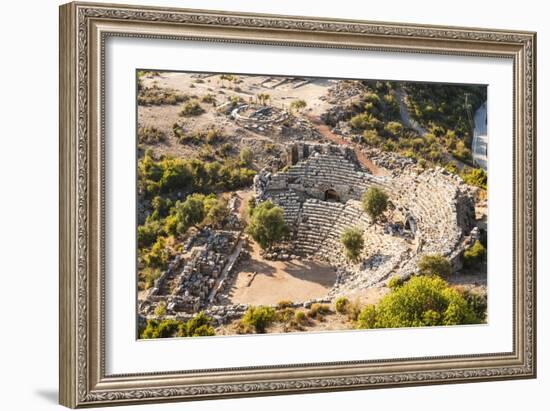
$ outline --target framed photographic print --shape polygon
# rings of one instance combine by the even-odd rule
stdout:
[[[71,2],[60,7],[60,403],[75,407],[465,382],[536,377],[535,239],[536,37],[532,32],[446,27]]]

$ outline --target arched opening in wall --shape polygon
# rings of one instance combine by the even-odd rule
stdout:
[[[333,189],[329,189],[325,191],[324,198],[325,201],[338,202],[340,202],[340,197],[338,193],[334,190]]]

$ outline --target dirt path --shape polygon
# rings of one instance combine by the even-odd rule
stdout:
[[[404,89],[400,85],[395,92],[399,103],[400,115],[403,122],[406,127],[414,129],[417,132],[422,136],[426,134],[427,132],[418,122],[411,118],[406,104],[406,99],[407,95]]]
[[[333,285],[336,278],[336,274],[333,268],[328,265],[319,262],[295,260],[285,262],[281,261],[272,261],[264,259],[260,254],[260,247],[256,242],[250,241],[251,257],[238,274],[236,280],[229,297],[232,304],[242,303],[253,304],[275,304],[282,300],[301,301],[324,297]]]
[[[379,176],[387,175],[387,173],[382,169],[374,164],[364,153],[359,146],[346,140],[340,136],[333,133],[327,125],[323,123],[319,117],[311,115],[306,116],[315,126],[318,130],[324,137],[337,144],[347,146],[353,149],[360,163],[366,168],[374,175]]]

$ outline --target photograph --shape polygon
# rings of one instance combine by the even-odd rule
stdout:
[[[360,79],[180,71],[142,68],[135,70],[136,98],[136,331],[138,339],[201,337],[304,332],[325,332],[412,327],[437,327],[487,324],[487,264],[488,174],[487,85],[400,81],[384,79]]]

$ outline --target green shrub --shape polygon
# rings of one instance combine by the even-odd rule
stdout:
[[[153,126],[154,127],[138,127],[138,142],[141,144],[155,144],[160,142],[165,141],[166,137],[162,131],[157,128]]]
[[[384,126],[384,130],[388,133],[394,136],[400,136],[403,132],[403,126],[400,122],[390,121]]]
[[[169,88],[161,88],[155,85],[151,87],[143,87],[140,80],[138,83],[138,97],[137,99],[138,105],[143,105],[147,106],[154,105],[172,105],[186,101],[190,98],[187,95],[178,93],[174,90]]]
[[[154,311],[155,316],[160,317],[164,317],[166,314],[167,310],[165,301],[160,301]]]
[[[478,187],[482,189],[487,190],[487,173],[481,168],[475,168],[468,171],[464,171],[460,174],[462,178],[467,184]]]
[[[452,288],[440,277],[430,276],[414,276],[402,286],[383,297],[377,306],[368,306],[364,308],[358,318],[357,324],[358,328],[390,328],[449,325],[472,324],[481,322],[463,296],[457,291]]]
[[[248,147],[243,147],[240,151],[239,156],[241,163],[245,166],[249,166],[252,164],[254,156],[253,151]]]
[[[423,275],[437,275],[443,277],[449,277],[452,273],[452,267],[450,261],[441,255],[438,254],[434,255],[423,255],[418,264],[419,273]]]
[[[277,309],[283,309],[292,307],[293,305],[292,301],[288,300],[282,300],[277,303]]]
[[[360,256],[362,251],[364,247],[364,241],[362,232],[357,228],[346,228],[342,233],[340,238],[341,242],[344,247],[346,257],[352,261],[357,261]]]
[[[472,155],[470,149],[466,147],[465,143],[461,140],[460,140],[456,142],[455,149],[452,151],[452,155],[459,160],[466,163],[471,163],[472,159]]]
[[[180,116],[190,117],[191,116],[198,116],[205,112],[205,111],[199,103],[200,102],[194,101],[190,101],[186,103],[185,103],[182,108],[180,112]]]
[[[320,319],[325,315],[329,313],[330,313],[330,308],[327,304],[314,303],[310,308],[307,313],[307,317],[312,318]]]
[[[215,96],[209,93],[208,93],[201,98],[201,101],[208,104],[216,105],[216,100]]]
[[[307,105],[306,101],[301,99],[299,99],[291,102],[290,106],[291,110],[302,111]]]
[[[205,313],[201,311],[195,316],[192,319],[188,320],[186,324],[178,329],[178,335],[181,336],[193,337],[202,336],[211,336],[215,335],[215,331],[212,325],[212,319],[205,314]]]
[[[335,310],[340,314],[346,314],[350,305],[350,302],[348,298],[344,297],[340,297],[336,299],[335,304]]]
[[[138,188],[145,196],[151,198],[160,194],[170,195],[179,192],[193,192],[207,193],[215,191],[229,191],[248,186],[252,183],[255,171],[240,165],[234,160],[228,159],[223,162],[215,161],[207,162],[197,159],[190,160],[179,158],[166,157],[156,160],[147,152],[138,164]]]
[[[466,291],[463,295],[468,305],[475,315],[477,319],[477,322],[482,323],[486,322],[487,308],[487,296],[482,294],[477,293],[472,291]]]
[[[227,200],[223,199],[209,199],[205,200],[205,209],[206,215],[203,221],[204,224],[212,227],[218,229],[223,228],[224,224],[229,216],[231,211],[229,210]]]
[[[256,333],[265,333],[267,327],[273,323],[277,317],[274,309],[270,307],[264,306],[250,306],[245,313],[241,319],[242,324],[243,324],[254,329]]]
[[[347,309],[347,316],[349,320],[353,322],[357,320],[359,315],[363,308],[361,303],[359,299],[355,299],[354,301],[350,302],[350,303]]]
[[[307,322],[307,317],[304,311],[296,311],[295,314],[295,318],[294,318],[297,324],[302,325],[306,324]]]
[[[350,119],[350,124],[353,128],[357,130],[378,129],[382,124],[380,120],[379,120],[371,114],[367,113],[362,113],[364,114],[359,114],[355,116]]]
[[[148,289],[152,287],[157,279],[159,278],[162,272],[159,268],[145,267],[140,273],[140,278],[144,280],[143,284],[142,289]]]
[[[362,309],[357,317],[357,328],[376,328],[376,306],[372,305],[368,305]]]
[[[137,240],[138,248],[141,249],[150,246],[156,242],[158,237],[163,233],[163,228],[161,222],[152,218],[150,215],[146,219],[144,224],[138,226],[137,231]]]
[[[378,147],[382,144],[383,141],[375,130],[365,130],[363,133],[362,137],[362,141],[366,144],[371,146]]]
[[[486,254],[486,250],[479,240],[476,240],[473,245],[464,251],[463,258],[464,265],[466,268],[470,268],[478,266],[482,263],[484,259]]]
[[[197,193],[190,195],[182,202],[178,200],[172,209],[169,217],[167,220],[168,225],[165,229],[172,234],[183,234],[192,226],[197,226],[202,223],[206,215],[205,206],[205,196]]]
[[[393,276],[388,282],[387,284],[389,289],[393,290],[398,288],[403,285],[403,280],[401,277],[397,276]]]
[[[388,204],[388,195],[382,190],[378,188],[374,187],[370,187],[362,197],[362,203],[364,211],[370,216],[372,220],[376,221],[384,212],[387,208]]]
[[[283,308],[278,310],[277,313],[277,320],[284,323],[291,323],[295,316],[295,309],[288,307],[287,308]]]
[[[156,241],[148,252],[145,250],[141,253],[143,261],[147,267],[154,268],[165,269],[171,256],[170,250],[167,248],[166,239],[163,237],[158,237]]]
[[[161,321],[155,320],[147,320],[147,324],[145,328],[141,333],[140,338],[146,339],[161,338],[167,338],[174,337],[178,331],[178,327],[180,326],[180,322],[176,320],[172,319],[165,319]]]
[[[216,128],[211,128],[205,132],[205,141],[209,144],[215,144],[224,141],[225,137],[223,130]]]

